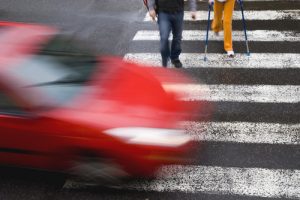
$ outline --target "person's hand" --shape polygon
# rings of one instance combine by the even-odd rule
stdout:
[[[208,0],[209,4],[212,5],[214,4],[214,0]]]
[[[151,10],[150,9],[149,14],[153,21],[156,21],[156,17],[157,15],[155,10],[153,10],[155,9]]]
[[[192,13],[191,11],[191,16],[194,21],[196,18],[196,12],[194,10]]]

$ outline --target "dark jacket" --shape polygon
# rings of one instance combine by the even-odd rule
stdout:
[[[158,11],[167,12],[172,12],[183,11],[184,7],[184,0],[157,0],[157,9]]]
[[[157,10],[155,11],[170,12],[183,11],[184,9],[184,0],[149,0],[148,3],[149,9],[151,10],[155,8]],[[189,0],[190,8],[190,10],[195,11],[196,9],[196,0]]]

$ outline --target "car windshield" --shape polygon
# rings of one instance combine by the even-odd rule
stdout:
[[[9,69],[10,73],[19,80],[23,80],[21,82],[26,84],[21,87],[25,90],[32,88],[40,88],[41,94],[46,95],[47,99],[52,101],[36,103],[40,106],[45,107],[64,104],[69,101],[81,91],[84,85],[90,78],[96,67],[96,57],[92,54],[84,54],[75,48],[76,52],[67,52],[61,48],[68,44],[65,39],[55,38],[43,48],[39,54],[29,57],[17,64],[17,66]],[[40,105],[43,104],[48,104],[51,102],[52,105]]]

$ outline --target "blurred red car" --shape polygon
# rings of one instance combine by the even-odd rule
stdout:
[[[17,166],[70,173],[86,178],[104,179],[113,178],[121,178],[141,176],[146,177],[152,176],[156,169],[165,164],[177,164],[186,162],[186,155],[190,152],[192,141],[179,127],[178,123],[186,118],[179,114],[186,109],[176,98],[176,94],[165,91],[162,86],[162,81],[175,81],[169,77],[181,77],[181,80],[188,80],[180,74],[168,74],[168,80],[164,80],[164,70],[154,71],[136,64],[124,62],[121,58],[98,57],[91,53],[83,53],[81,44],[70,42],[69,38],[58,34],[57,30],[47,26],[4,22],[0,22],[0,39],[1,43],[0,56],[0,164]]]

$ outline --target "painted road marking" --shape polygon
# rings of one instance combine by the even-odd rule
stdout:
[[[281,1],[282,3],[282,0],[241,0],[244,2],[269,2],[267,1],[271,2],[270,1],[276,2],[280,2]],[[286,2],[296,2],[299,0],[283,0]],[[207,2],[207,0],[197,0],[200,2]],[[188,0],[183,0],[186,1]],[[235,0],[237,1],[239,0]]]
[[[174,192],[176,191],[192,193],[200,193],[198,192],[213,194],[251,196],[273,198],[300,198],[300,170],[267,169],[259,168],[247,168],[227,167],[205,166],[167,166],[162,168],[158,174],[157,179],[150,182],[145,180],[141,180],[124,185],[123,188],[131,190],[146,191],[169,192]],[[79,189],[88,185],[67,180],[62,188],[67,189]]]
[[[300,198],[300,170],[290,170],[251,168],[216,167],[206,166],[169,166],[163,168],[159,174],[157,179],[150,183],[145,181],[141,181],[130,185],[128,187],[136,190],[153,191],[165,192],[178,191],[195,193],[197,192],[201,192],[217,194],[242,195],[251,196],[268,197],[279,198]]]
[[[187,84],[164,84],[163,87],[168,91],[175,91],[180,93],[180,99],[186,101],[207,101],[240,102],[263,103],[300,103],[300,86],[286,85],[221,85]]]
[[[243,2],[259,2],[272,1],[276,2],[277,1],[283,1],[281,0],[243,0]],[[209,2],[206,0],[198,0],[198,2]],[[289,2],[297,1],[299,0],[284,0],[287,1],[291,1]],[[184,0],[186,2],[189,0]]]
[[[300,145],[300,124],[290,124],[268,123],[237,122],[197,122],[187,121],[182,124],[185,129],[190,136],[196,141],[228,142],[241,143],[271,144],[298,145]]]
[[[300,32],[288,31],[277,31],[271,30],[273,31],[265,30],[255,30],[253,31],[247,31],[248,40],[251,41],[275,41],[273,42],[287,41],[291,42],[300,41]],[[143,30],[137,32],[133,39],[134,41],[143,40],[147,41],[152,40],[160,40],[159,31],[153,30]],[[187,30],[183,31],[183,40],[192,41],[205,41],[206,33],[206,31],[192,30]],[[232,37],[233,37],[235,41],[243,41],[245,40],[244,33],[243,31],[233,31],[232,33]],[[223,32],[220,32],[220,36],[216,36],[211,30],[209,37],[209,41],[223,41]],[[170,39],[172,38],[172,34],[170,34]]]
[[[245,13],[245,19],[249,21],[250,20],[296,20],[300,20],[300,10],[286,10],[276,11],[268,10],[254,11],[250,11],[246,10]],[[207,20],[208,15],[208,11],[197,11],[196,14],[197,17],[196,20],[197,21]],[[242,20],[242,16],[241,11],[237,10],[238,11],[234,11],[233,18],[233,20]],[[189,11],[185,11],[184,14],[184,21],[194,21],[191,17],[191,12]],[[147,12],[145,19],[144,17],[144,21],[152,21],[152,19]],[[213,19],[213,10],[211,14],[211,15]]]
[[[235,59],[228,59],[228,56],[225,54],[215,54],[211,53],[207,54],[208,61],[205,62],[203,59],[205,54],[199,53],[181,53],[180,58],[185,68],[240,68],[275,68],[279,69],[288,68],[300,68],[300,63],[299,54],[285,53],[252,53],[249,57],[243,54],[236,54]],[[136,62],[150,65],[155,66],[161,66],[161,55],[158,53],[129,53],[125,55],[124,59]]]

